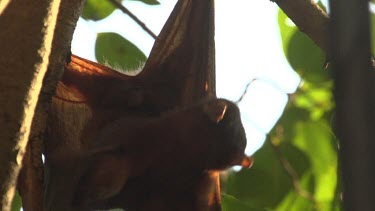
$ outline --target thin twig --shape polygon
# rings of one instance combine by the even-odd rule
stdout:
[[[128,15],[131,18],[144,30],[152,37],[155,39],[158,37],[142,22],[142,21],[129,10],[118,1],[116,0],[107,0],[110,2],[124,13]]]
[[[290,163],[286,158],[281,152],[279,148],[272,143],[270,138],[268,138],[268,139],[278,158],[284,169],[290,177],[291,177],[293,186],[296,193],[304,198],[305,198],[310,201],[316,206],[317,206],[317,201],[313,195],[309,192],[303,189],[300,184],[299,177],[297,173],[294,169]],[[269,137],[268,133],[267,136]]]
[[[242,94],[237,101],[234,102],[235,104],[239,104],[243,99],[247,93],[248,90],[251,84],[253,84],[253,82],[258,81],[267,83],[267,85],[271,86],[276,89],[279,90],[283,91],[284,89],[282,88],[271,80],[263,78],[253,78],[252,80],[248,82]],[[287,91],[284,92],[289,95]]]
[[[243,99],[244,97],[247,93],[249,86],[257,79],[254,79],[249,82],[248,83],[245,88],[244,91],[240,97],[236,102],[235,100],[235,104],[239,104]]]

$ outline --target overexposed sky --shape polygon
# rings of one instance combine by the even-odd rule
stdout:
[[[260,0],[234,0],[228,1],[216,0],[216,44],[217,92],[218,96],[234,101],[240,98],[247,84],[254,79],[248,89],[247,93],[239,105],[248,141],[247,154],[251,154],[264,144],[265,134],[270,131],[281,114],[287,101],[287,93],[293,93],[296,89],[300,80],[298,76],[290,67],[284,57],[277,22],[277,5],[270,1]],[[154,40],[126,15],[117,10],[110,17],[98,22],[80,20],[75,33],[72,46],[72,53],[95,61],[94,49],[96,33],[103,32],[117,32],[135,44],[147,55],[151,50]],[[160,0],[161,5],[155,6],[148,6],[138,1],[124,1],[124,5],[140,18],[155,34],[159,33],[175,4],[177,0]]]

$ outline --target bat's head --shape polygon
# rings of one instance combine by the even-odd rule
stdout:
[[[219,169],[224,169],[236,165],[242,165],[246,167],[250,166],[251,161],[246,157],[244,152],[246,147],[246,134],[241,121],[240,112],[236,104],[227,100],[221,99],[217,99],[207,102],[203,107],[203,111],[211,122],[210,122],[209,126],[213,135],[210,151],[210,155],[207,159],[207,164],[210,168]]]
[[[188,115],[184,114],[187,121],[184,127],[188,128],[190,136],[190,143],[193,145],[199,146],[203,149],[205,149],[203,155],[197,155],[198,157],[202,156],[201,160],[205,168],[208,169],[222,170],[235,165],[242,165],[248,168],[251,164],[251,161],[246,157],[244,152],[246,147],[246,135],[241,120],[240,112],[236,104],[224,99],[211,99],[203,102],[191,110],[195,111]]]

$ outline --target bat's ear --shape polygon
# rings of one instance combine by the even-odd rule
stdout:
[[[105,154],[93,155],[94,159],[90,163],[85,169],[78,183],[76,192],[73,201],[73,205],[77,207],[89,207],[93,205],[93,203],[102,201],[107,199],[119,193],[125,184],[129,176],[130,172],[130,167],[126,156],[115,153],[103,153]]]
[[[214,32],[214,0],[179,0],[169,18],[155,42],[152,50],[143,70],[139,76],[144,78],[153,77],[163,77],[167,74],[172,76],[167,80],[175,80],[180,87],[189,87],[189,90],[183,90],[180,97],[189,101],[188,104],[192,104],[191,99],[201,99],[209,95],[215,95],[215,55]]]

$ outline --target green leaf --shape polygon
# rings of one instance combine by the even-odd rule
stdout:
[[[333,83],[330,81],[326,83],[321,83],[317,85],[312,84],[305,81],[299,89],[297,93],[294,94],[294,102],[295,106],[308,110],[310,113],[310,118],[314,120],[320,119],[324,115],[332,111],[334,107],[334,103],[332,99],[333,98],[332,94],[332,89]]]
[[[294,106],[290,105],[278,123],[275,130],[272,131],[272,135],[279,138],[278,142],[282,143],[289,142],[302,151],[308,156],[309,161],[312,165],[310,169],[303,174],[300,174],[301,178],[309,177],[313,179],[314,188],[310,189],[309,186],[302,186],[305,190],[312,190],[312,193],[320,206],[333,206],[333,202],[335,198],[337,182],[337,144],[325,115],[324,118],[314,119],[306,117],[309,112],[304,109],[297,108]],[[289,195],[287,201],[297,198],[293,197]],[[281,206],[286,206],[289,202],[284,201]],[[302,210],[308,210],[307,208],[299,209]]]
[[[295,125],[296,127],[296,134],[292,141],[296,146],[307,154],[312,164],[312,172],[315,177],[315,196],[318,201],[332,201],[335,196],[335,190],[337,183],[337,147],[330,127],[326,120],[322,119],[317,121],[301,122]]]
[[[93,20],[95,21],[103,19],[110,15],[116,8],[115,7],[113,4],[106,0],[86,0],[82,14],[82,18],[86,19],[87,20]]]
[[[160,2],[156,0],[130,0],[133,1],[139,1],[149,5],[160,5]]]
[[[135,70],[139,68],[146,60],[145,54],[141,51],[132,43],[118,34],[114,33],[99,33],[97,36],[95,51],[96,58],[100,63],[109,65],[114,68],[118,69],[119,68],[125,70]]]
[[[294,137],[296,132],[295,129],[295,124],[299,122],[307,121],[309,120],[311,115],[310,111],[307,110],[303,108],[297,107],[291,103],[288,103],[286,109],[285,109],[283,114],[276,125],[276,126],[270,133],[273,139],[273,141],[275,141],[274,139],[281,139],[277,141],[280,142],[284,142],[285,140],[289,140],[293,138]],[[292,97],[293,98],[294,94]]]
[[[255,155],[255,163],[251,169],[244,169],[237,173],[230,174],[228,178],[225,193],[233,196],[242,202],[252,207],[256,207],[273,208],[281,202],[287,193],[293,189],[291,177],[285,171],[269,142],[266,143]],[[280,150],[294,167],[297,173],[301,175],[310,168],[310,164],[306,155],[301,150],[288,143],[280,145]]]
[[[293,34],[298,30],[294,23],[290,20],[288,16],[280,9],[279,8],[278,15],[278,22],[281,38],[283,46],[284,54],[286,54],[287,48],[288,48],[290,39]]]
[[[19,191],[17,191],[14,196],[12,204],[12,209],[10,210],[15,211],[19,211],[21,209],[22,205],[22,201],[20,196],[18,192]]]
[[[320,48],[315,45],[305,34],[299,31],[295,31],[293,35],[291,36],[287,50],[286,56],[290,64],[295,71],[305,80],[312,82],[323,82],[327,81],[331,78],[328,73],[324,68],[325,61],[325,57],[323,53]]]

